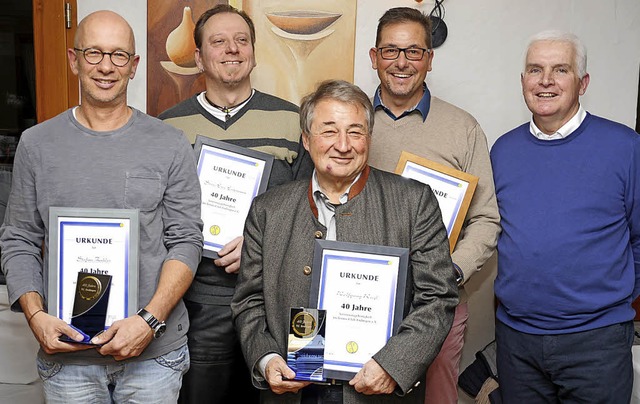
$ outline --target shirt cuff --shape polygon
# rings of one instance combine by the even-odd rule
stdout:
[[[274,357],[279,356],[278,354],[274,353],[270,353],[265,355],[257,362],[256,367],[258,369],[254,369],[254,374],[258,381],[266,380],[265,374],[266,372],[266,367],[269,361]],[[262,380],[259,380],[261,376]]]
[[[464,282],[464,274],[462,270],[457,264],[453,263],[454,268],[456,273],[456,281],[458,286],[461,286]]]

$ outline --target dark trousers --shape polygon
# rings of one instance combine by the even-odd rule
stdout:
[[[190,368],[183,378],[182,386],[178,403],[182,404],[249,403],[259,403],[259,391],[252,386],[250,375],[241,352],[239,344],[232,321],[231,311],[229,305],[216,305],[202,304],[185,300],[190,320],[190,328],[188,334],[188,344],[191,360]]]
[[[519,332],[507,326],[500,321],[496,321],[497,363],[500,390],[504,404],[567,403],[609,403],[616,404],[629,403],[633,386],[632,347],[634,331],[632,321],[592,330],[567,334],[547,335],[535,335]]]
[[[343,398],[342,385],[322,385],[312,384],[302,389],[302,395],[301,404],[343,404]]]

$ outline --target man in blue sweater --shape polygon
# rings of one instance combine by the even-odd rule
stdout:
[[[529,44],[521,80],[525,101],[533,116],[531,122],[523,124],[499,138],[491,152],[496,190],[503,231],[498,242],[498,275],[495,282],[495,292],[500,302],[497,313],[496,330],[500,386],[505,403],[587,402],[610,403],[629,402],[633,382],[632,351],[634,311],[630,304],[639,295],[640,252],[640,136],[625,126],[587,113],[579,103],[579,97],[585,93],[590,79],[586,71],[586,49],[575,35],[554,31],[547,31],[534,36]]]

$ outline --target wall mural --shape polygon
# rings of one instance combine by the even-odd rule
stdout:
[[[259,90],[276,95],[298,104],[301,97],[312,90],[318,82],[331,78],[341,79],[353,82],[356,13],[356,0],[309,0],[293,2],[289,0],[185,0],[172,2],[148,1],[148,32],[147,113],[154,116],[194,94],[204,90],[204,81],[195,64],[194,58],[195,44],[193,40],[193,31],[196,21],[203,12],[217,4],[229,4],[246,12],[252,19],[256,28],[256,53],[257,65],[252,74],[252,85]]]

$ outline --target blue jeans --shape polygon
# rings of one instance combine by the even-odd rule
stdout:
[[[500,389],[504,404],[521,403],[533,404],[538,403],[629,403],[633,384],[632,347],[634,331],[631,321],[587,331],[566,334],[546,335],[535,335],[519,332],[496,320],[497,364]]]
[[[38,372],[42,379],[47,403],[56,404],[79,403],[138,403],[142,404],[157,403],[176,403],[183,375],[189,369],[189,354],[187,345],[159,357],[142,361],[133,361],[107,365],[70,365],[51,362],[38,358],[37,362]]]

